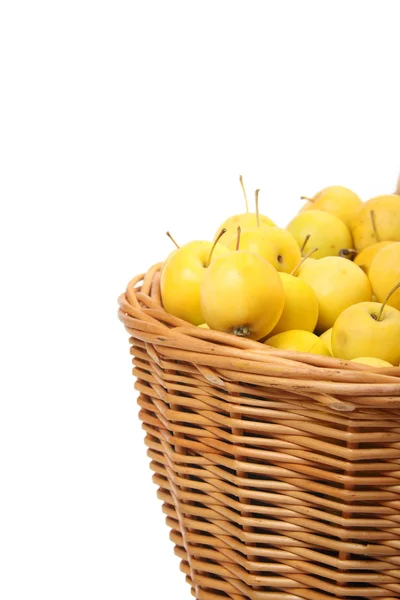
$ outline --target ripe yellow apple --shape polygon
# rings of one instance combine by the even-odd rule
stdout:
[[[368,278],[362,270],[351,261],[340,257],[325,257],[316,261],[300,273],[298,277],[310,285],[318,298],[319,306],[319,316],[316,329],[321,333],[332,327],[340,313],[345,309],[353,304],[371,300],[372,292]]]
[[[209,326],[205,323],[203,323],[197,326],[200,328],[209,329]]]
[[[304,253],[314,248],[319,248],[313,255],[313,258],[317,259],[328,256],[337,256],[342,248],[352,248],[352,239],[349,228],[339,218],[332,214],[319,210],[308,210],[299,214],[285,227],[293,236]],[[308,235],[309,237],[304,246],[304,241]]]
[[[351,359],[351,362],[353,362],[379,367],[390,367],[394,366],[390,363],[384,360],[374,357],[361,357],[357,358]]]
[[[271,226],[269,227],[258,227],[242,231],[240,239],[240,249],[249,251],[258,254],[267,260],[280,272],[290,273],[301,260],[301,255],[299,247],[296,241],[290,233],[284,229]],[[234,235],[228,244],[228,248],[233,251],[236,249],[237,239],[237,235]]]
[[[338,186],[330,186],[323,189],[312,198],[308,199],[307,203],[301,210],[301,212],[312,209],[322,210],[330,213],[341,219],[349,228],[353,220],[360,210],[362,206],[362,202],[358,195],[346,187]]]
[[[225,229],[228,231],[221,240],[220,244],[227,246],[232,238],[232,237],[236,236],[238,226],[240,226],[242,230],[256,228],[257,226],[257,217],[256,213],[247,212],[247,213],[240,214],[229,217],[221,226],[218,230],[218,233],[221,229]],[[266,227],[275,226],[274,222],[266,216],[259,214],[259,222],[261,228]]]
[[[266,340],[265,344],[278,349],[290,350],[295,351],[321,355],[326,356],[330,356],[329,352],[325,344],[321,341],[319,337],[309,331],[299,330],[291,330],[282,332],[271,337]]]
[[[393,307],[386,305],[381,315],[382,304],[373,302],[363,302],[353,305],[344,310],[337,319],[333,327],[332,338],[332,349],[335,357],[349,360],[360,357],[375,357],[386,361],[396,366],[400,360],[400,311]]]
[[[268,261],[256,254],[246,251],[239,250],[215,259],[205,273],[201,283],[201,306],[205,321],[212,329],[258,340],[264,337],[274,328],[282,313],[284,304],[284,290],[278,272]]]
[[[238,227],[242,230],[263,227],[275,226],[272,220],[265,216],[259,213],[259,188],[255,192],[255,198],[256,212],[254,213],[249,212],[249,205],[242,175],[239,178],[242,189],[246,206],[246,213],[244,213],[232,216],[227,219],[218,230],[218,234],[222,229],[226,229],[226,233],[221,242],[222,244],[227,246],[232,238],[237,235]]]
[[[205,322],[200,305],[200,284],[206,270],[213,243],[206,241],[192,241],[173,251],[167,259],[162,268],[160,282],[162,300],[165,310],[175,316],[197,325]],[[227,248],[218,243],[215,247],[211,259],[211,263],[219,257],[229,253]]]
[[[378,301],[383,302],[389,293],[400,280],[400,242],[395,242],[381,249],[373,260],[369,272],[369,277],[373,291]],[[400,310],[400,289],[393,293],[389,299],[388,304]]]
[[[385,247],[393,243],[394,242],[388,241],[384,241],[382,242],[378,242],[369,246],[365,248],[359,253],[355,256],[354,263],[356,264],[368,275],[371,264],[373,260],[380,250]]]
[[[297,277],[283,272],[279,273],[283,286],[285,294],[285,300],[282,314],[277,324],[270,334],[273,335],[290,330],[304,330],[312,332],[314,331],[318,318],[318,301],[315,293],[309,285]]]
[[[325,343],[331,356],[333,356],[332,347],[332,328],[330,328],[323,333],[319,336],[321,340]]]
[[[359,251],[380,241],[400,241],[400,199],[397,194],[379,196],[364,203],[363,207],[354,220],[351,228],[354,241],[354,248]],[[373,221],[375,221],[376,229],[375,231]],[[371,212],[375,218],[371,218]]]

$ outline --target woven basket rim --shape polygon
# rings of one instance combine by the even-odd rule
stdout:
[[[237,337],[233,335],[197,327],[166,312],[161,303],[160,284],[160,273],[163,263],[157,263],[146,272],[135,277],[130,281],[125,292],[120,295],[118,316],[131,336],[144,342],[148,352],[157,365],[164,360],[180,360],[191,363],[209,383],[227,389],[237,381],[273,389],[289,390],[301,397],[313,398],[319,403],[340,411],[352,411],[358,406],[381,408],[400,409],[400,367],[379,368],[330,357],[276,349],[256,341]]]

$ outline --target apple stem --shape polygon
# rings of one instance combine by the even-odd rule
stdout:
[[[294,268],[290,274],[294,276],[294,274],[300,267],[309,256],[310,256],[318,250],[317,246],[316,248],[315,248],[311,250],[303,257],[302,258],[298,265]]]
[[[180,247],[172,236],[168,230],[166,233],[166,234],[171,240],[178,249],[180,248]]]
[[[300,199],[305,201],[314,202],[314,199],[306,196],[301,196]]]
[[[389,293],[387,296],[380,309],[380,311],[377,318],[377,321],[381,321],[383,311],[387,303],[390,298],[400,287],[400,283],[399,281]]]
[[[239,251],[240,244],[241,232],[241,228],[239,225],[237,228],[237,236],[236,251]]]
[[[355,249],[341,249],[339,252],[339,256],[350,260],[354,260],[358,253]]]
[[[259,208],[259,195],[260,189],[256,189],[255,192],[255,197],[256,215],[256,219],[258,229],[260,227]]]
[[[378,243],[381,241],[377,229],[376,221],[375,217],[375,213],[372,209],[370,212],[370,216],[373,229],[376,239]]]
[[[305,239],[300,249],[300,250],[302,254],[304,250],[307,243],[311,236],[311,234],[307,234],[309,235],[306,235]]]
[[[205,265],[205,268],[208,268],[211,262],[212,256],[212,255],[217,244],[223,235],[226,233],[227,229],[225,228],[223,228],[218,235],[213,243],[208,259]]]
[[[247,196],[244,184],[242,175],[240,175],[240,182],[244,196],[245,201],[246,205],[246,213],[250,212],[249,211],[249,205]]]

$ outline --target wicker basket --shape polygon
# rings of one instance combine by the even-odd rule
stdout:
[[[400,596],[400,368],[377,369],[325,357],[274,350],[256,342],[198,328],[167,314],[161,306],[159,280],[160,265],[155,266],[146,275],[135,278],[120,299],[119,317],[129,332],[140,411],[156,486],[182,568],[197,600],[329,600],[333,598],[398,600]]]

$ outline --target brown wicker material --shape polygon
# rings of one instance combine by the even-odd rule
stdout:
[[[182,568],[197,600],[329,600],[333,598],[398,600],[400,596],[400,368],[378,369],[320,356],[281,351],[242,338],[198,328],[167,314],[161,307],[158,264],[145,275],[134,279],[120,298],[119,316],[129,333],[142,422],[156,485]]]

